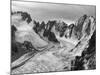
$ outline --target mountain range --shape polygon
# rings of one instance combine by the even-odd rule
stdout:
[[[96,31],[96,19],[92,16],[84,15],[78,18],[76,22],[69,25],[64,22],[65,21],[59,20],[61,21],[53,20],[49,20],[46,24],[43,20],[41,23],[34,20],[34,17],[32,20],[31,15],[28,14],[28,13],[20,11],[16,11],[18,12],[12,12],[12,23],[11,28],[12,44],[12,73],[30,73],[39,72],[58,71],[79,70],[91,69],[95,69],[96,68],[95,64],[96,65],[95,61],[96,61],[95,55],[96,55],[95,49]],[[35,66],[38,64],[40,66]],[[29,69],[26,71],[27,67]],[[15,56],[15,59],[13,59],[14,58]],[[43,70],[40,69],[42,68]],[[35,70],[32,70],[33,69]]]

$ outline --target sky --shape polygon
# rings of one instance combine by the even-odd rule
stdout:
[[[56,20],[62,20],[68,23],[71,23],[76,21],[77,19],[85,14],[87,14],[89,16],[94,16],[95,18],[96,14],[96,8],[95,6],[87,5],[79,5],[65,4],[59,4],[55,3],[57,4],[51,3],[36,2],[22,1],[12,1],[12,6],[11,4],[12,10],[13,11],[23,11],[28,12],[31,16],[33,20],[42,21],[44,21],[53,20],[51,19]]]

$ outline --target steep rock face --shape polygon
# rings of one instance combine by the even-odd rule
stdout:
[[[75,60],[73,60],[71,65],[75,67],[70,68],[72,69],[70,70],[82,70],[87,69],[85,70],[90,69],[96,69],[96,39],[95,41],[96,36],[96,32],[94,32],[90,40],[89,41],[89,46],[86,50],[85,48],[84,51],[83,51],[81,56],[76,56]]]
[[[80,17],[76,23],[74,27],[73,32],[74,36],[79,40],[85,35],[87,36],[93,32],[94,32],[95,26],[95,19],[94,18],[90,16],[85,15],[81,17]],[[72,35],[72,37],[73,37],[73,36]]]
[[[96,55],[95,57],[96,51],[95,53],[96,49],[95,46],[96,42],[95,44],[96,38],[96,34],[95,27],[96,21],[95,23],[95,18],[91,16],[87,16],[87,18],[85,18],[84,22],[82,26],[83,26],[80,32],[80,33],[78,31],[79,35],[81,33],[82,35],[80,38],[80,40],[78,44],[77,44],[75,48],[77,49],[72,49],[76,51],[74,52],[73,50],[73,53],[77,55],[74,56],[76,56],[74,61],[72,61],[72,64],[75,64],[71,66],[75,66],[70,69],[75,70],[82,70],[86,69],[84,70],[89,69],[94,69],[97,67],[95,66],[96,64],[95,60],[96,62]],[[78,19],[81,20],[83,19]],[[76,33],[75,30],[74,32]]]
[[[87,17],[87,15],[83,15],[85,16],[80,17],[74,28],[74,32],[78,39],[80,39],[82,36],[82,30],[84,22]]]
[[[79,21],[78,22],[81,22],[80,20],[82,20],[83,23],[82,23],[83,25],[81,25],[82,28],[81,29],[80,33],[79,31],[77,32],[78,35],[74,35],[74,36],[77,36],[77,38],[76,39],[80,40],[77,42],[77,45],[75,46],[76,49],[73,49],[75,51],[75,53],[73,52],[75,54],[75,53],[78,53],[80,55],[81,53],[84,49],[87,48],[88,45],[88,43],[92,36],[95,30],[95,20],[94,17],[91,17],[91,16],[87,16],[87,18],[86,18],[86,15],[82,17],[81,18],[85,17],[85,20],[84,19],[79,19]],[[76,32],[75,29],[73,29],[74,31],[73,34],[76,34]],[[76,23],[76,24],[79,24],[79,23]],[[80,39],[78,37],[80,37]],[[73,36],[70,36],[73,37]],[[76,28],[76,26],[75,27]],[[84,20],[84,21],[83,21]],[[77,25],[78,26],[78,25]],[[79,28],[79,27],[78,27]],[[80,29],[79,29],[80,30]],[[80,35],[79,35],[80,34]],[[80,36],[81,36],[81,37]],[[80,54],[79,53],[80,53]]]

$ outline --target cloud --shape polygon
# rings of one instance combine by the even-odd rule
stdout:
[[[19,10],[26,11],[31,14],[32,18],[40,21],[45,20],[45,21],[51,19],[55,19],[53,18],[57,19],[64,18],[62,19],[74,21],[75,20],[81,16],[85,14],[92,16],[96,17],[95,16],[95,12],[96,14],[95,10],[95,6],[93,6],[85,5],[87,6],[83,5],[77,5],[63,4],[46,3],[34,2],[30,2],[16,1],[12,1],[12,10]]]

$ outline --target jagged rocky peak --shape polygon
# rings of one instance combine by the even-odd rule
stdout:
[[[60,21],[55,25],[55,29],[58,33],[59,31],[59,36],[62,37],[64,36],[65,32],[68,27],[68,24],[64,23],[66,22]]]
[[[86,35],[90,35],[90,33],[94,32],[95,28],[95,18],[91,16],[83,15],[83,16],[79,18],[75,24],[73,32],[74,32],[74,34],[79,41],[82,37],[82,36]]]

